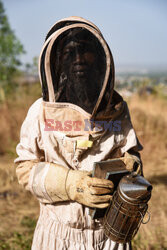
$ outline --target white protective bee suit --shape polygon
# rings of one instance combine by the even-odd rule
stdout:
[[[110,250],[131,249],[130,243],[122,244],[116,243],[107,238],[104,234],[102,219],[92,220],[89,214],[89,207],[107,207],[108,195],[103,202],[91,198],[94,191],[86,192],[83,187],[91,180],[90,173],[93,167],[93,163],[104,160],[121,157],[128,151],[138,152],[141,148],[131,123],[127,105],[119,94],[113,90],[114,86],[114,65],[111,53],[107,44],[98,28],[90,22],[82,18],[76,17],[71,17],[59,21],[52,27],[48,34],[40,55],[39,66],[39,72],[43,93],[43,98],[38,99],[30,108],[21,128],[20,142],[17,146],[17,150],[18,158],[14,160],[18,165],[16,170],[19,182],[23,186],[34,194],[40,203],[40,215],[36,227],[33,239],[32,250],[66,250],[86,250],[101,249]],[[64,53],[64,60],[68,57],[72,46],[79,43],[77,39],[91,47],[95,39],[97,48],[97,61],[103,54],[96,76],[92,76],[89,86],[79,85],[75,88],[73,84],[73,80],[68,81],[66,75],[61,67],[61,53]],[[88,69],[85,63],[80,63],[73,67],[73,74],[80,79],[87,74]],[[96,122],[89,121],[106,121],[114,126],[109,129],[97,126]],[[107,190],[112,188],[112,184],[105,182],[103,187]],[[66,37],[70,38],[74,34],[75,39],[68,43],[66,41]],[[82,54],[88,53],[82,47],[77,45]],[[61,48],[66,45],[66,50],[56,49]],[[81,30],[82,38],[78,34]],[[82,185],[86,179],[87,183]],[[92,64],[92,58],[89,58]],[[95,86],[95,90],[91,91]]]

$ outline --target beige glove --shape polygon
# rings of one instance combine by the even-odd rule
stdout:
[[[113,188],[114,186],[112,182],[108,180],[93,177],[90,177],[90,173],[86,171],[82,171],[70,170],[68,174],[67,180],[66,183],[66,190],[68,195],[71,200],[76,201],[86,206],[91,207],[104,208],[108,206],[110,201],[112,197],[111,193],[113,192]]]
[[[90,207],[104,208],[108,206],[110,201],[112,197],[111,193],[113,192],[113,184],[110,180],[95,178],[90,177],[91,173],[86,171],[70,170],[64,167],[55,164],[51,164],[45,180],[45,187],[48,194],[53,201],[53,202],[71,200],[75,201],[84,205]]]

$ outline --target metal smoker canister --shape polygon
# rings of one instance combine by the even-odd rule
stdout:
[[[152,186],[146,179],[139,175],[134,174],[128,175],[123,177],[120,182],[117,189],[114,194],[112,201],[105,215],[104,220],[104,228],[106,236],[112,240],[119,243],[125,243],[131,241],[137,232],[142,221],[144,224],[143,219],[148,207],[147,203],[151,196]]]

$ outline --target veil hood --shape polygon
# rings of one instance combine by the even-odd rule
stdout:
[[[56,74],[58,67],[59,61],[55,60],[56,50],[58,46],[58,41],[62,40],[65,35],[76,30],[78,30],[82,32],[85,31],[85,34],[91,34],[88,36],[97,41],[98,47],[97,52],[104,55],[101,67],[103,70],[102,78],[96,101],[88,112],[85,107],[73,102],[71,103],[80,106],[84,110],[90,114],[92,118],[109,118],[122,110],[123,102],[122,98],[114,89],[115,75],[115,71],[113,58],[110,49],[97,26],[96,26],[91,22],[85,19],[80,17],[73,16],[68,18],[63,19],[55,23],[51,28],[47,34],[40,56],[39,61],[39,74],[40,80],[42,87],[43,97],[43,101],[54,105],[55,102],[60,102],[59,97],[63,90],[62,84],[58,84],[58,79]],[[55,71],[53,73],[53,64]],[[97,85],[96,81],[94,84]],[[67,101],[70,103],[72,101]],[[54,61],[57,63],[52,62]],[[101,52],[98,51],[101,50]]]

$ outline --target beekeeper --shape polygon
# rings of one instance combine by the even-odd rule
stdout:
[[[111,199],[114,186],[111,181],[94,177],[91,174],[94,162],[116,158],[124,156],[126,152],[136,155],[141,148],[131,123],[127,104],[114,89],[114,64],[111,52],[99,29],[92,23],[80,17],[71,17],[58,21],[48,33],[40,55],[39,66],[39,74],[42,87],[42,98],[38,99],[30,108],[21,128],[20,142],[17,146],[18,157],[14,162],[18,164],[16,171],[19,183],[34,194],[40,203],[40,214],[34,234],[32,246],[33,250],[56,250],[66,249],[70,250],[113,249],[131,249],[131,243],[121,244],[116,243],[105,237],[101,219],[92,220],[89,214],[89,208],[104,208],[108,206]]]

